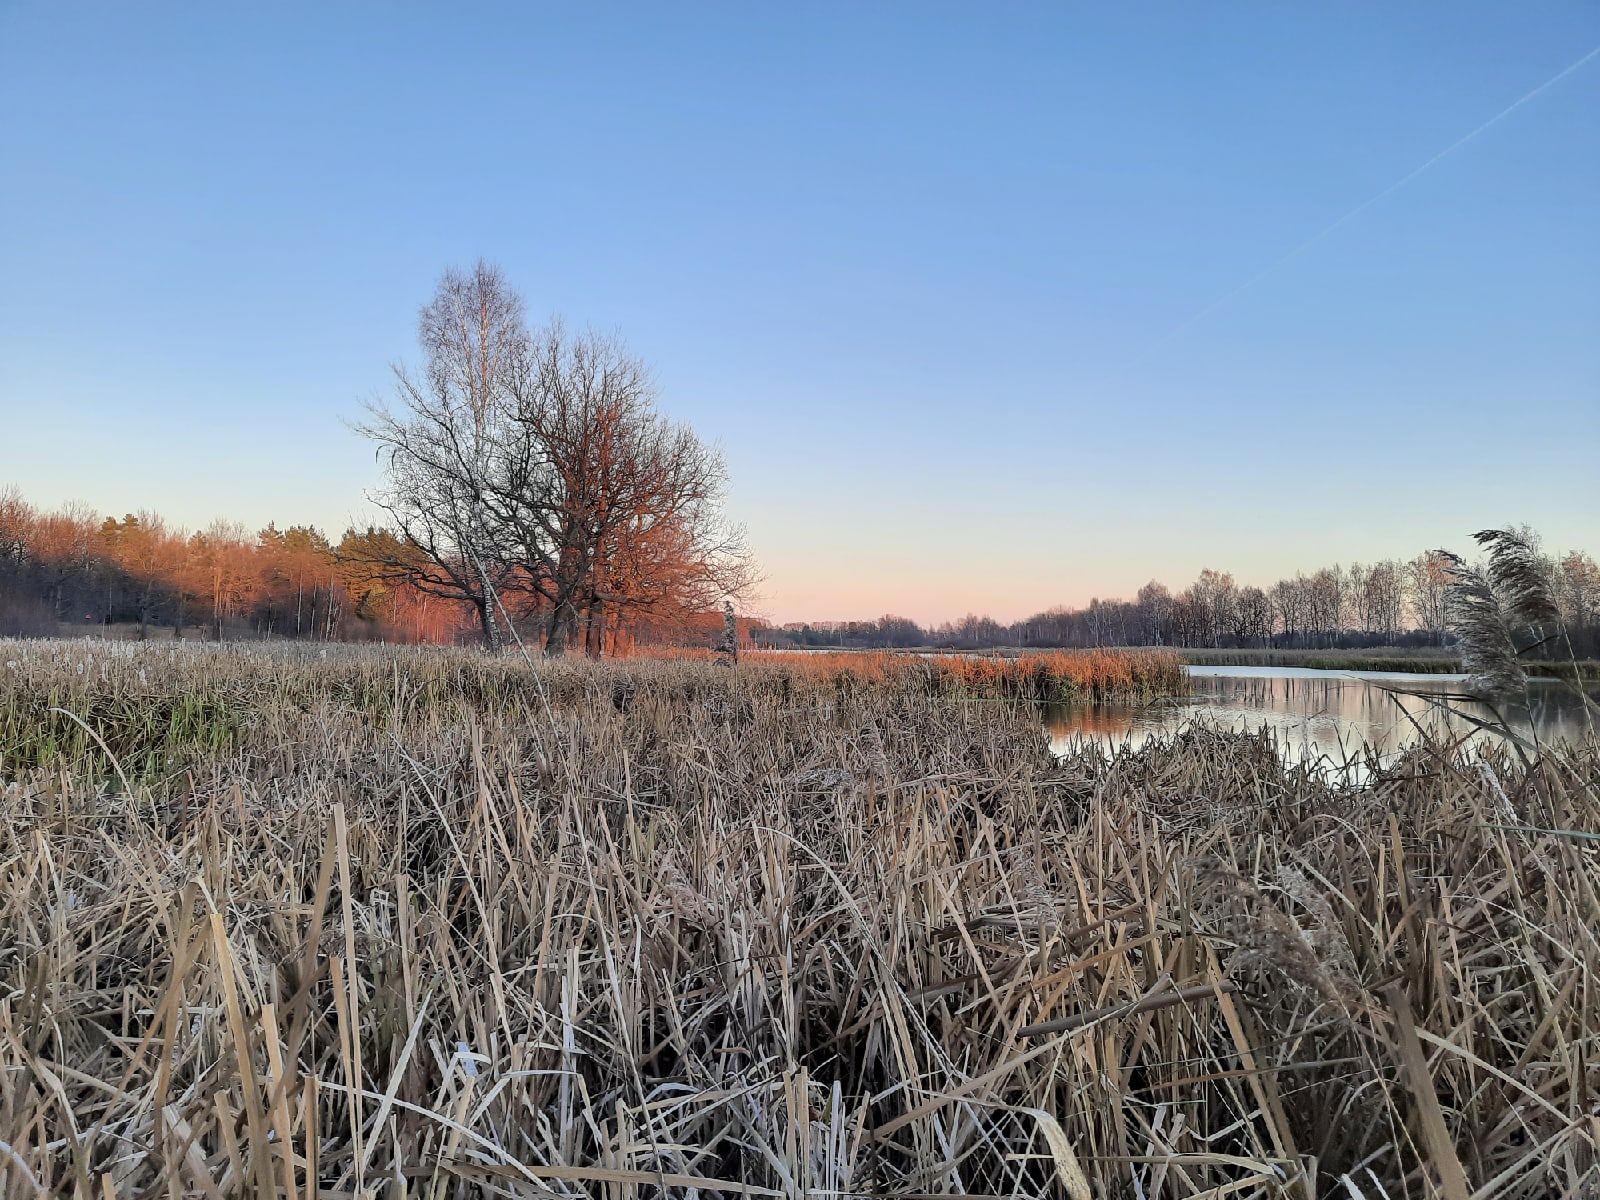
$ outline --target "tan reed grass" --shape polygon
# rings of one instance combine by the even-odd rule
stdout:
[[[1595,1194],[1600,1011],[1595,747],[1546,753],[1532,762],[1421,749],[1344,778],[1286,766],[1270,739],[1199,729],[1131,751],[1053,757],[1025,705],[963,704],[900,676],[852,682],[744,661],[732,671],[686,661],[523,667],[460,653],[206,651],[0,643],[0,788],[0,1194],[26,1195],[997,1196],[1546,1196]],[[57,741],[49,760],[18,746],[56,733],[56,707],[97,721],[133,792],[94,742]],[[171,717],[187,698],[228,718]],[[124,720],[150,707],[166,722]]]
[[[741,661],[814,681],[866,685],[922,688],[933,693],[984,699],[1019,699],[1042,703],[1069,703],[1091,701],[1138,701],[1185,694],[1190,690],[1182,657],[1167,649],[1097,649],[1093,650],[1052,650],[1018,655],[933,653],[897,651],[748,651]],[[708,657],[708,651],[681,650],[655,653],[655,657],[698,662]]]

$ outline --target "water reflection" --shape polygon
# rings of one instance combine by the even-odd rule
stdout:
[[[1250,667],[1191,667],[1192,695],[1183,701],[1145,707],[1107,705],[1047,708],[1043,722],[1058,753],[1081,738],[1097,743],[1138,745],[1153,736],[1175,730],[1197,718],[1240,731],[1272,727],[1287,755],[1298,761],[1324,756],[1335,764],[1347,761],[1365,741],[1389,755],[1420,739],[1420,729],[1441,737],[1482,738],[1469,722],[1453,716],[1423,698],[1395,695],[1393,689],[1441,696],[1460,692],[1461,676],[1415,675],[1381,672],[1336,672],[1294,668]],[[1544,742],[1579,741],[1590,733],[1592,719],[1572,688],[1542,680],[1530,688],[1530,705],[1504,711],[1509,725]],[[1455,706],[1486,720],[1493,715],[1486,705],[1456,702]]]

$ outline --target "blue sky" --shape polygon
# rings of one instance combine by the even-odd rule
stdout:
[[[665,408],[724,445],[733,474],[732,504],[767,572],[764,609],[780,619],[905,613],[927,621],[978,609],[1004,617],[1133,590],[1153,576],[1180,586],[1207,564],[1262,583],[1292,570],[1457,545],[1486,523],[1529,521],[1556,547],[1600,547],[1600,58],[1592,59],[1396,190],[1262,276],[1272,264],[1600,45],[1595,3],[1346,5],[98,6],[0,2],[0,476],[44,506],[77,499],[110,513],[149,506],[188,526],[219,516],[339,528],[362,517],[373,455],[344,425],[414,351],[414,317],[445,265],[497,260],[534,313],[619,331],[656,369]]]

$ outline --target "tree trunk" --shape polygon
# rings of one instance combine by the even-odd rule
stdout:
[[[500,647],[498,627],[494,619],[492,598],[486,595],[476,604],[485,645],[491,653],[497,653]]]
[[[565,654],[569,637],[569,632],[576,619],[576,612],[570,600],[562,599],[556,606],[553,612],[545,646],[545,656],[550,657],[561,657]]]
[[[585,650],[588,657],[597,659],[602,656],[604,647],[605,617],[603,600],[597,597],[592,597],[588,606],[585,633]]]

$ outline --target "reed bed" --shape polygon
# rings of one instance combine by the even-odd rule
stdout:
[[[963,704],[900,676],[868,686],[743,662],[732,671],[694,662],[564,663],[532,673],[463,653],[292,653],[0,643],[0,879],[0,1193],[9,1196],[1073,1196],[1584,1196],[1600,1190],[1598,750],[1591,746],[1520,758],[1427,747],[1338,776],[1287,765],[1269,738],[1198,729],[1131,751],[1051,754],[1026,705]],[[31,752],[61,706],[145,757],[124,762],[104,734]],[[163,703],[167,721],[132,726],[117,715]],[[231,715],[172,717],[187,696]]]
[[[547,715],[548,700],[595,688],[630,689],[655,676],[693,702],[707,686],[700,668],[716,660],[709,650],[668,651],[621,662],[541,661],[537,674],[516,654],[496,658],[438,648],[293,644],[162,644],[97,641],[0,641],[0,770],[74,761],[96,750],[109,754],[132,775],[158,774],[242,746],[242,731],[263,713],[353,719],[381,725],[391,720],[398,706],[448,724],[488,715]],[[747,653],[739,660],[746,689],[787,699],[800,690],[815,704],[865,688],[907,691],[962,700],[1041,703],[1138,702],[1186,694],[1190,688],[1181,659],[1169,651],[1061,651],[1018,658],[881,652]]]
[[[821,680],[893,687],[923,686],[932,693],[978,698],[1022,699],[1038,703],[1135,702],[1188,694],[1189,684],[1181,655],[1166,649],[1101,649],[1034,652],[1025,655],[912,653],[889,651],[854,651],[754,652],[744,655],[745,662]]]

